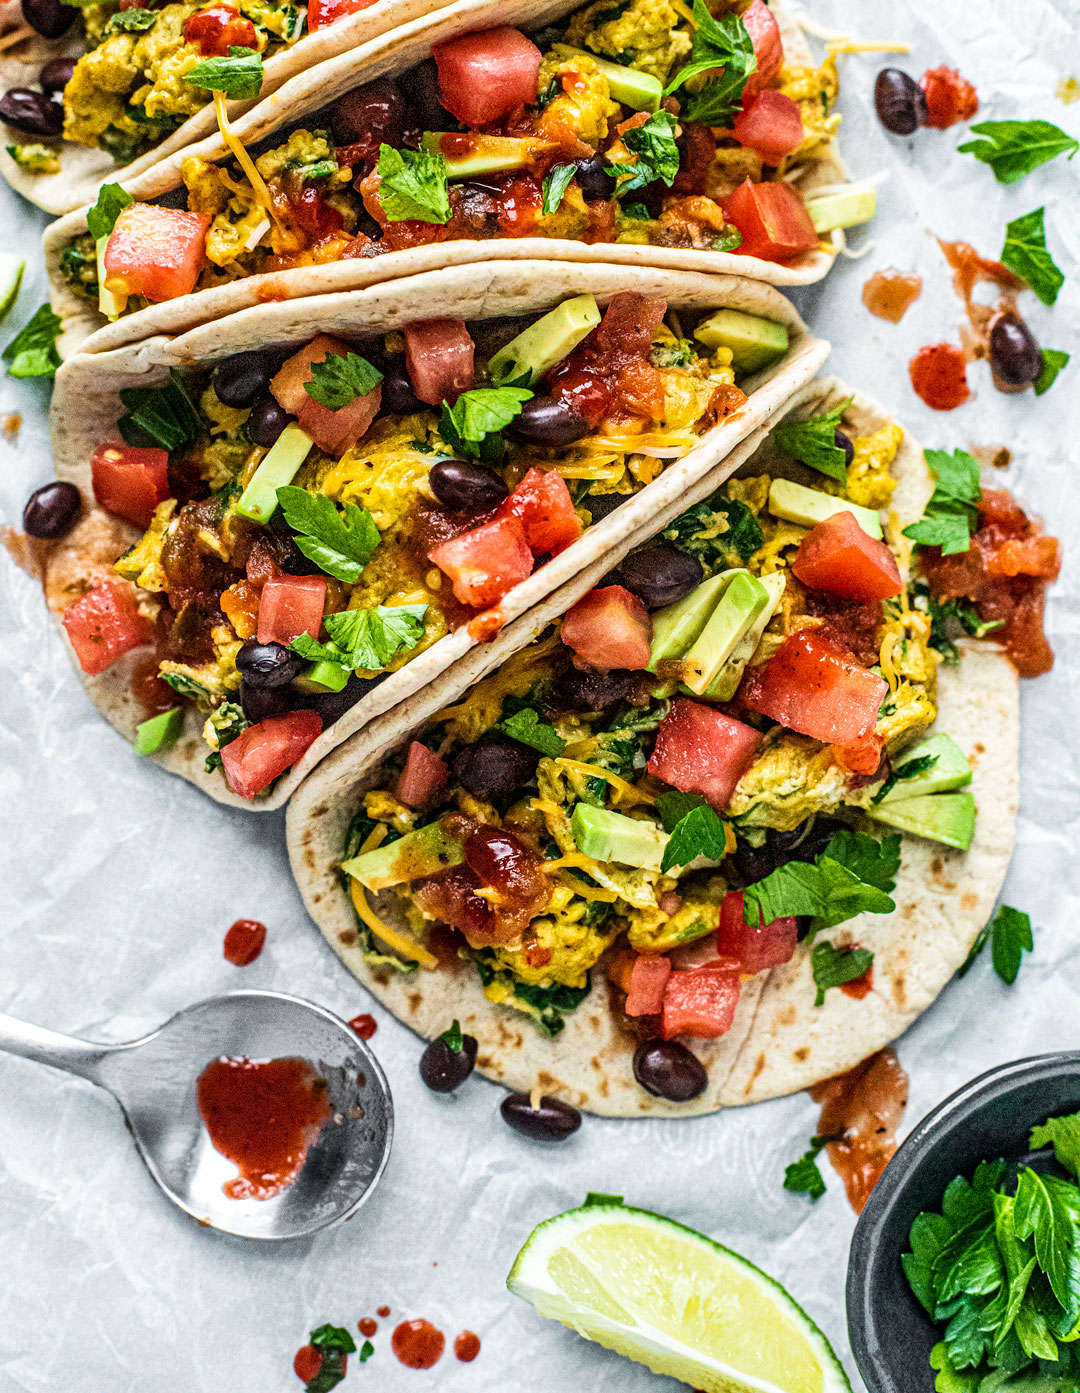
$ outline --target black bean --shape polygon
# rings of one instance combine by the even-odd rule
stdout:
[[[553,693],[558,709],[594,712],[604,712],[628,700],[642,678],[640,673],[622,669],[614,669],[603,673],[588,669],[582,670],[570,666],[559,680]]]
[[[364,148],[360,156],[366,163],[378,159],[379,149],[383,143],[396,147],[401,146],[406,117],[406,105],[396,83],[390,78],[380,78],[345,93],[332,104],[330,122],[333,139],[338,146],[360,145]]]
[[[845,459],[845,467],[850,466],[854,457],[854,445],[850,437],[841,430],[837,429],[834,432],[834,445],[844,451]]]
[[[389,366],[384,374],[380,404],[380,412],[387,414],[408,414],[431,409],[429,405],[422,402],[414,393],[411,382],[403,366]]]
[[[43,93],[29,88],[15,87],[7,91],[0,99],[0,118],[10,126],[21,133],[49,139],[61,136],[64,115],[62,106]]]
[[[989,346],[991,367],[995,376],[1008,386],[1017,387],[1027,386],[1037,380],[1043,369],[1042,353],[1038,344],[1025,322],[1017,314],[1011,312],[998,315],[991,325]]]
[[[920,124],[925,124],[928,114],[926,98],[921,88],[908,74],[897,68],[885,68],[878,74],[875,85],[874,102],[878,117],[887,130],[896,135],[912,135]]]
[[[767,833],[767,844],[773,853],[777,865],[792,860],[811,861],[823,852],[834,835],[847,829],[847,825],[839,819],[820,815],[802,822],[792,830],[769,829]]]
[[[253,685],[247,678],[242,678],[240,689],[240,703],[247,719],[253,724],[277,715],[281,715],[289,709],[289,696],[285,687],[273,687]]]
[[[558,447],[572,444],[588,433],[588,425],[583,415],[573,406],[559,399],[546,396],[535,396],[524,404],[521,412],[508,427],[509,432],[515,437],[536,445]]]
[[[67,482],[53,482],[35,490],[30,496],[23,511],[23,528],[29,536],[40,539],[57,539],[67,534],[77,522],[81,512],[82,502],[80,493],[76,486]]]
[[[60,57],[49,60],[40,70],[39,83],[44,93],[51,98],[61,95],[74,72],[75,58]],[[72,9],[65,4],[64,9]]]
[[[219,361],[212,372],[211,383],[219,400],[228,407],[240,409],[251,407],[268,393],[271,379],[279,367],[279,357],[259,350],[231,355]]]
[[[737,841],[736,850],[729,855],[729,859],[742,882],[747,885],[753,884],[763,879],[775,869],[778,863],[776,855],[766,843],[759,847],[754,847],[740,837]]]
[[[298,676],[303,666],[303,660],[299,655],[278,642],[261,643],[252,637],[243,644],[236,655],[236,665],[245,683],[252,688],[277,688],[285,685]]]
[[[322,719],[324,730],[331,725],[383,680],[388,675],[384,673],[372,678],[362,678],[353,674],[342,691],[322,693],[302,692],[295,690],[294,708],[314,710]]]
[[[633,1071],[638,1082],[648,1093],[676,1102],[686,1102],[700,1095],[708,1084],[708,1073],[700,1060],[686,1047],[676,1040],[649,1039],[638,1045],[633,1058]]]
[[[272,396],[267,396],[255,402],[250,411],[247,422],[248,435],[255,444],[268,448],[274,444],[286,426],[295,418],[285,411]]]
[[[278,564],[284,573],[290,575],[314,575],[323,574],[321,567],[307,557],[294,544],[278,558]]]
[[[523,1093],[514,1093],[505,1098],[500,1106],[500,1111],[505,1122],[517,1132],[533,1140],[544,1142],[559,1142],[567,1139],[578,1130],[581,1124],[581,1115],[578,1110],[560,1100],[545,1096],[540,1099],[540,1107],[532,1109],[530,1095]]]
[[[481,465],[457,459],[441,459],[434,464],[429,473],[429,484],[438,501],[451,510],[477,514],[497,507],[509,494],[509,488],[499,476]]]
[[[441,105],[437,66],[434,59],[427,59],[398,78],[398,85],[415,124],[425,131],[456,131],[460,123]]]
[[[633,495],[625,494],[607,493],[605,494],[587,495],[583,501],[583,506],[589,513],[594,525],[608,516]]]
[[[451,1093],[468,1078],[474,1069],[478,1046],[476,1038],[467,1034],[462,1034],[462,1048],[455,1052],[441,1036],[429,1042],[421,1057],[419,1067],[420,1076],[428,1088],[440,1093]]]
[[[613,197],[617,181],[615,177],[607,173],[604,166],[607,162],[606,156],[600,153],[587,157],[580,157],[573,162],[577,168],[576,178],[582,194],[587,202],[609,200]]]
[[[452,765],[455,778],[469,792],[480,798],[506,798],[527,785],[535,774],[540,758],[540,752],[492,729],[471,745],[467,745],[455,756]]]
[[[54,39],[61,37],[71,26],[76,16],[76,7],[62,3],[62,0],[22,0],[21,8],[26,23],[45,38]]]
[[[631,553],[619,564],[625,587],[641,599],[649,610],[653,610],[672,604],[688,595],[703,580],[703,568],[697,559],[671,546],[655,545]]]

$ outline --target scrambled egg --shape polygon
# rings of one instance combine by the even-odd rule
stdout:
[[[564,56],[557,47],[543,58],[539,74],[539,92],[544,93],[552,81],[558,82],[560,91],[545,107],[539,122],[540,131],[557,133],[559,127],[565,127],[577,134],[582,141],[598,147],[608,134],[610,119],[618,115],[621,108],[611,97],[607,80],[593,60],[579,56]],[[566,83],[559,81],[565,74],[573,74]]]
[[[683,943],[693,941],[719,928],[722,903],[728,888],[723,878],[717,875],[689,888],[676,911],[668,916],[656,906],[627,909],[629,945],[639,952],[666,952]]]
[[[161,553],[170,522],[177,505],[176,498],[169,498],[156,505],[150,526],[143,537],[114,563],[114,569],[123,577],[134,582],[142,589],[153,592],[164,592],[167,588],[167,580],[161,561]]]
[[[629,4],[614,3],[610,0],[598,1],[573,15],[567,29],[567,41],[576,46],[586,48],[612,61],[647,72],[666,83],[675,66],[690,54],[692,42],[683,10],[666,0],[630,0]]]
[[[619,927],[610,921],[602,927],[594,927],[588,922],[589,904],[564,887],[557,887],[547,913],[531,922],[530,943],[551,953],[550,961],[541,966],[530,966],[525,955],[525,945],[512,945],[495,949],[493,960],[499,967],[512,972],[523,981],[538,985],[557,983],[578,988],[586,986],[588,972],[615,938]]]
[[[838,94],[838,80],[835,55],[830,55],[820,67],[785,64],[781,70],[780,91],[798,103],[803,124],[803,139],[799,147],[783,160],[778,168],[778,175],[795,165],[801,164],[834,136],[841,120],[839,114],[831,114]]]

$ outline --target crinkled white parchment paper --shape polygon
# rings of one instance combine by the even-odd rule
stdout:
[[[779,1278],[823,1326],[856,1376],[845,1341],[843,1286],[853,1215],[831,1170],[828,1195],[816,1204],[781,1190],[783,1169],[814,1132],[817,1110],[805,1095],[691,1122],[587,1120],[575,1140],[543,1150],[509,1133],[496,1114],[501,1091],[479,1079],[446,1100],[427,1093],[417,1078],[418,1042],[365,997],[306,920],[287,868],[281,815],[252,816],[218,807],[133,753],[91,710],[49,624],[37,586],[0,555],[0,1009],[53,1027],[103,1038],[130,1038],[200,997],[243,985],[281,988],[321,1001],[346,1017],[371,1008],[380,1023],[374,1042],[398,1105],[395,1149],[379,1191],[350,1224],[297,1245],[249,1246],[197,1228],[162,1200],[132,1149],[111,1099],[86,1084],[23,1061],[0,1057],[0,1389],[43,1393],[185,1393],[224,1387],[235,1393],[293,1393],[292,1355],[314,1324],[348,1324],[389,1304],[370,1363],[352,1364],[343,1390],[589,1390],[626,1393],[674,1386],[585,1343],[506,1294],[502,1281],[532,1224],[601,1189],[668,1213],[733,1245]],[[1013,989],[999,983],[986,960],[950,988],[898,1045],[911,1079],[909,1125],[974,1073],[1008,1059],[1080,1043],[1077,712],[1080,707],[1078,412],[1080,389],[1080,165],[1059,160],[1008,189],[956,148],[963,128],[895,140],[874,121],[869,101],[877,68],[897,60],[913,74],[948,61],[978,85],[982,117],[1045,117],[1080,135],[1080,108],[1054,100],[1058,79],[1080,71],[1078,0],[910,0],[896,4],[814,0],[816,20],[849,32],[911,41],[910,56],[842,59],[843,149],[857,176],[888,170],[869,256],[839,264],[825,283],[798,296],[800,310],[834,345],[831,369],[890,405],[928,447],[1005,443],[1015,455],[1006,483],[1066,541],[1066,571],[1048,606],[1055,671],[1023,688],[1022,797],[1016,852],[1003,898],[1033,913],[1036,946]],[[1022,307],[1042,344],[1073,351],[1075,360],[1046,398],[999,396],[982,364],[970,370],[974,399],[953,414],[930,413],[911,393],[905,363],[920,344],[955,337],[961,313],[933,235],[967,239],[996,257],[1007,220],[1045,203],[1049,245],[1069,280],[1052,311],[1025,295]],[[19,437],[0,442],[0,517],[16,522],[27,494],[49,476],[44,385],[1,379],[0,413],[22,412]],[[449,1351],[432,1373],[405,1370],[388,1348],[393,1322],[425,1315],[449,1335],[470,1327],[484,1342],[477,1362],[462,1366]],[[872,318],[860,304],[860,288],[872,270],[891,265],[921,272],[925,292],[898,327]],[[0,188],[4,247],[24,246],[32,265],[5,342],[44,297],[36,239],[43,219]],[[253,967],[233,969],[220,956],[223,931],[240,915],[268,923],[268,947]]]

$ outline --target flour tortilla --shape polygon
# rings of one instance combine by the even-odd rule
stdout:
[[[602,263],[738,275],[775,285],[809,284],[824,277],[834,257],[820,248],[784,265],[732,253],[536,238],[445,242],[377,256],[254,276],[143,309],[109,324],[91,301],[74,293],[59,271],[60,255],[67,242],[86,231],[86,207],[57,220],[44,234],[44,248],[52,305],[62,321],[61,356],[78,350],[104,351],[160,333],[176,334],[244,308],[265,303],[353,289],[441,267],[483,265],[495,260]],[[235,122],[236,134],[249,147],[288,126],[311,119],[312,113],[358,85],[402,72],[428,56],[434,43],[490,24],[521,25],[532,30],[579,7],[582,0],[459,0],[433,16],[402,27],[376,41],[299,74]],[[191,154],[213,161],[229,157],[216,128],[195,144],[158,151],[152,167],[122,182],[136,200],[153,200],[182,186],[181,165]],[[817,151],[797,183],[804,192],[849,180],[832,141]],[[801,64],[813,62],[803,34],[778,4],[774,4],[789,61]]]
[[[168,340],[161,337],[107,353],[77,355],[58,370],[50,417],[56,473],[78,485],[85,499],[93,499],[89,459],[97,445],[115,436],[115,423],[123,409],[116,393],[126,387],[157,385],[170,369],[271,345],[306,342],[317,330],[355,339],[400,328],[436,307],[442,315],[471,321],[546,310],[573,295],[592,292],[602,306],[619,290],[665,296],[671,309],[737,308],[787,324],[790,350],[780,362],[744,383],[748,403],[708,432],[694,449],[513,591],[501,605],[505,624],[511,623],[628,536],[673,517],[709,491],[702,479],[812,377],[827,355],[828,345],[811,337],[791,305],[774,289],[739,278],[590,264],[496,262],[484,267],[458,267],[352,292],[261,306]],[[182,739],[157,760],[197,784],[217,800],[260,809],[278,808],[321,757],[372,719],[415,693],[477,647],[464,627],[437,643],[379,684],[320,737],[297,766],[254,804],[230,795],[221,773],[203,771],[206,754],[196,713],[189,710]],[[59,547],[46,577],[46,592],[55,618],[79,591],[64,588],[79,581],[80,568],[96,579],[108,570],[107,562],[140,535],[137,530],[94,508]],[[130,671],[146,654],[132,653],[96,678],[79,673],[96,707],[129,741],[141,716],[130,695]]]
[[[358,944],[353,910],[337,873],[347,828],[367,789],[378,785],[386,756],[465,689],[538,634],[657,526],[649,523],[505,632],[487,652],[478,651],[399,711],[376,722],[337,749],[297,790],[287,812],[287,837],[293,872],[313,920],[352,973],[396,1016],[423,1037],[434,1038],[455,1018],[479,1041],[477,1068],[515,1091],[538,1087],[592,1113],[611,1116],[687,1116],[794,1092],[850,1068],[900,1035],[935,998],[963,962],[999,893],[1011,853],[1018,796],[1018,703],[1016,674],[1002,652],[990,644],[961,641],[961,666],[940,668],[938,728],[951,734],[970,759],[978,814],[974,844],[966,854],[906,835],[892,915],[861,915],[828,933],[834,944],[857,942],[875,952],[873,990],[859,1001],[833,989],[816,1009],[809,950],[802,944],[789,964],[746,979],[732,1030],[717,1041],[686,1041],[708,1069],[708,1088],[690,1104],[673,1104],[645,1093],[632,1077],[634,1039],[609,1001],[603,962],[593,971],[593,988],[554,1041],[544,1037],[522,1013],[487,1001],[474,966],[405,975],[366,962]],[[893,469],[900,481],[892,525],[905,525],[932,487],[918,448],[908,439]],[[701,494],[706,496],[742,464],[757,473],[772,454],[768,444],[755,456],[772,425],[792,410],[789,402],[711,473]],[[810,414],[853,394],[835,379],[819,379],[796,396],[798,414]],[[891,417],[857,393],[845,420],[860,434],[877,429]],[[384,896],[378,911],[386,917],[393,901]]]

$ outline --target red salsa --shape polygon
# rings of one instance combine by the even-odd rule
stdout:
[[[232,924],[225,936],[223,950],[225,959],[235,966],[247,966],[258,958],[264,947],[267,931],[265,925],[258,921],[247,919],[239,919]]]
[[[294,1358],[293,1366],[295,1374],[304,1384],[309,1383],[317,1377],[321,1371],[323,1360],[322,1352],[313,1345],[307,1344],[299,1349]]]
[[[979,102],[975,87],[954,69],[942,66],[925,71],[919,83],[926,97],[928,112],[927,126],[943,129],[959,122],[968,120],[978,112]]]
[[[358,1325],[358,1330],[365,1338],[369,1338],[375,1334],[377,1330],[377,1323],[373,1318],[366,1317],[359,1320]]]
[[[887,1047],[847,1072],[813,1086],[809,1091],[812,1098],[822,1105],[817,1135],[829,1139],[827,1150],[832,1165],[843,1180],[849,1201],[856,1212],[861,1212],[871,1191],[897,1148],[896,1133],[907,1103],[908,1079],[893,1049]]]
[[[479,1353],[481,1345],[479,1337],[473,1332],[467,1330],[462,1332],[454,1340],[454,1352],[460,1362],[472,1362]]]
[[[962,349],[955,345],[944,342],[921,347],[909,362],[909,374],[913,389],[925,404],[935,410],[952,410],[966,402],[970,396],[966,375],[966,357]]]
[[[427,1319],[416,1319],[400,1323],[395,1329],[392,1336],[392,1347],[397,1359],[408,1367],[416,1369],[430,1369],[440,1360],[445,1346],[445,1336]]]
[[[372,1038],[377,1029],[377,1023],[372,1015],[363,1012],[350,1020],[349,1025],[360,1038],[366,1040]]]
[[[863,286],[862,299],[864,306],[875,316],[893,323],[899,323],[909,307],[921,295],[922,277],[915,273],[907,273],[892,268],[875,272]]]

